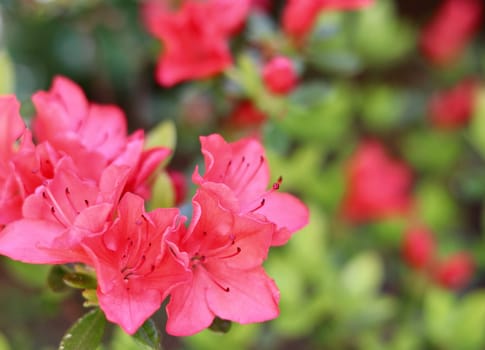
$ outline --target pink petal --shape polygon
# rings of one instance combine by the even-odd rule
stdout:
[[[277,227],[277,231],[273,237],[273,241],[272,245],[282,245],[286,243],[293,233],[308,224],[309,218],[309,212],[307,207],[299,199],[292,195],[287,193],[272,192],[264,197],[265,199],[265,203],[256,213],[263,215],[267,218],[267,220],[274,223]]]
[[[213,134],[206,137],[201,137],[202,152],[204,156],[206,170],[203,177],[203,181],[217,182],[225,184],[232,189],[243,206],[248,203],[253,202],[255,198],[265,191],[269,181],[269,168],[266,160],[264,156],[264,148],[257,140],[248,138],[229,144],[219,134]],[[200,184],[198,176],[194,176],[193,181]]]
[[[19,113],[20,109],[20,104],[14,95],[8,95],[6,96],[0,96],[0,160],[6,160],[12,154],[12,143],[20,137],[25,129],[25,125]]]
[[[214,277],[225,289],[229,288],[229,292],[222,288],[214,287],[206,288],[206,297],[210,310],[220,318],[234,321],[243,324],[266,321],[277,317],[279,313],[278,307],[279,297],[279,292],[273,280],[268,277],[262,268],[257,268],[250,270],[242,270],[236,272],[234,269],[221,266],[217,268],[217,273],[211,272]]]
[[[197,273],[191,282],[176,287],[171,293],[170,301],[166,307],[167,317],[166,332],[175,336],[185,336],[192,335],[210,326],[215,316],[208,307],[205,294],[206,289],[213,283],[205,273]]]
[[[82,127],[78,130],[78,135],[86,149],[94,150],[102,154],[106,158],[110,160],[121,152],[126,142],[127,132],[126,118],[123,112],[119,107],[112,105],[103,105],[91,104],[89,110],[87,117],[83,120]]]
[[[52,246],[52,242],[66,230],[60,224],[52,222],[40,220],[35,220],[23,219],[14,222],[6,226],[0,233],[0,254],[26,263],[41,264],[60,264],[74,261],[68,259],[64,256],[60,256],[54,251],[47,249]]]
[[[109,321],[119,324],[124,331],[129,334],[134,334],[143,323],[155,312],[160,308],[162,300],[160,293],[157,290],[141,288],[134,288],[133,286],[128,290],[122,286],[119,288],[113,289],[108,294],[104,294],[99,288],[97,293],[100,306]]]

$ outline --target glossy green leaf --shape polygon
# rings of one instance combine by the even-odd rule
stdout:
[[[150,318],[143,324],[133,336],[136,342],[140,345],[147,350],[161,350],[161,337],[159,332],[154,321]]]
[[[59,350],[96,350],[101,341],[105,329],[106,321],[104,314],[100,309],[94,309],[83,316],[70,328],[64,336],[59,346]]]

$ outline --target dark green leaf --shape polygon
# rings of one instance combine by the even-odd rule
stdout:
[[[100,343],[104,332],[106,321],[104,314],[100,309],[94,309],[79,319],[67,332],[64,336],[59,346],[59,350],[95,350]]]
[[[155,350],[161,350],[161,344],[160,346],[161,340],[160,335],[154,321],[150,318],[143,324],[133,336],[137,343],[141,345],[146,349]]]
[[[63,278],[64,283],[73,288],[84,289],[95,289],[97,286],[97,282],[95,278],[91,275],[83,273],[77,272],[73,272],[75,273],[70,273],[66,274]]]
[[[220,319],[222,318],[215,317],[214,321],[212,323],[209,328],[210,329],[215,332],[224,333],[230,332],[229,331],[231,327],[232,323],[232,322],[228,320]]]
[[[68,267],[61,265],[56,265],[52,267],[50,271],[47,279],[48,285],[54,292],[61,292],[65,291],[69,289],[67,285],[65,283],[63,279],[67,274],[71,273],[71,271]]]

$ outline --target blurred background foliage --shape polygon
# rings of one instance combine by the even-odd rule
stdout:
[[[180,84],[169,89],[158,86],[153,76],[161,44],[146,33],[139,13],[139,0],[0,0],[0,93],[15,93],[23,103],[22,114],[27,119],[34,113],[29,97],[38,89],[47,89],[56,74],[66,75],[82,85],[91,101],[119,104],[126,113],[131,129],[158,130],[150,135],[176,148],[168,168],[183,172],[189,182],[193,165],[201,161],[198,136],[218,131],[230,139],[259,134],[265,143],[274,178],[283,175],[283,189],[299,195],[311,209],[311,224],[293,237],[287,246],[272,250],[265,266],[281,290],[281,315],[269,323],[242,326],[234,324],[227,335],[208,330],[192,337],[180,338],[161,335],[164,349],[431,349],[485,349],[484,209],[485,187],[485,90],[480,85],[485,62],[484,25],[453,63],[442,67],[430,63],[419,49],[421,31],[443,1],[377,0],[373,6],[359,11],[322,13],[304,45],[295,45],[280,31],[279,20],[285,1],[273,1],[270,12],[253,11],[232,45],[235,64],[223,74],[210,79]],[[45,285],[49,267],[24,265],[2,258],[0,268],[0,349],[54,349],[68,327],[84,312],[79,292],[54,293]],[[357,151],[364,140],[378,140],[392,161],[403,163],[412,175],[410,211],[358,221],[347,218],[342,208],[351,187],[350,168]],[[436,92],[446,90],[471,77],[476,83],[471,121],[458,127],[442,128],[431,119],[429,104]],[[275,95],[267,90],[260,76],[267,52],[278,52],[292,58],[299,75],[299,85],[288,95]],[[415,267],[409,253],[427,251],[425,242],[406,245],[406,233],[417,225],[430,231],[439,262],[461,251],[472,264],[456,263],[443,273]],[[139,345],[115,326],[110,326],[101,349],[139,349]],[[168,206],[174,202],[174,192],[167,177],[162,177],[157,183],[152,205]],[[247,102],[265,117],[263,122],[234,123],[234,114],[241,102]],[[388,183],[383,169],[380,182],[370,187],[375,195]],[[163,310],[155,316],[158,329],[164,330]],[[191,210],[188,195],[182,210]]]

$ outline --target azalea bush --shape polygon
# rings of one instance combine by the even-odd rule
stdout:
[[[289,349],[480,349],[485,347],[484,233],[485,159],[485,92],[481,74],[485,66],[483,2],[479,0],[404,1],[398,0],[275,0],[5,1],[0,6],[0,275],[0,350],[19,349]]]

